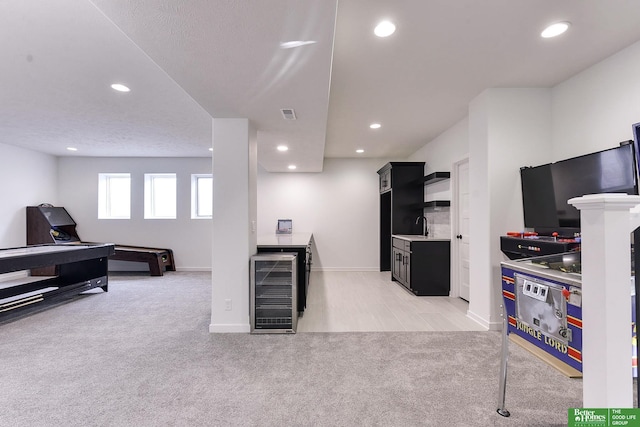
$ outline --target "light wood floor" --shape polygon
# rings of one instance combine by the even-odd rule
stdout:
[[[299,318],[297,332],[342,332],[365,331],[483,331],[487,329],[465,316],[469,304],[460,298],[440,297],[419,297],[412,294],[397,283],[391,281],[389,272],[312,272],[304,315]]]

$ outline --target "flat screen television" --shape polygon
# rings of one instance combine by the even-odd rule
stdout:
[[[559,226],[557,216],[551,169],[552,164],[547,164],[535,167],[526,167],[520,169],[522,190],[524,218],[524,225],[528,228],[556,228]]]
[[[64,207],[59,207],[41,206],[39,208],[42,213],[48,221],[52,227],[72,225],[76,226],[76,224]]]
[[[543,232],[556,228],[563,229],[580,229],[580,213],[576,208],[566,202],[570,199],[588,194],[607,193],[615,193],[638,194],[636,163],[634,146],[630,143],[623,143],[618,147],[532,168],[521,168],[521,178],[525,226]]]
[[[632,131],[634,139],[634,148],[636,155],[636,166],[638,169],[638,165],[640,165],[640,146],[639,148],[640,142],[640,123],[636,123],[632,125]],[[640,170],[637,171],[640,173]]]

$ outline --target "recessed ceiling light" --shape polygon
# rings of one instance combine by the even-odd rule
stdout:
[[[379,129],[381,126],[381,124],[377,123],[372,123],[369,127],[372,129]]]
[[[364,153],[364,150],[362,149],[358,149],[357,148],[356,153]]]
[[[288,151],[288,147],[285,145],[279,145],[278,147],[277,145],[277,150],[283,152]]]
[[[115,83],[111,85],[111,88],[117,91],[122,92],[128,92],[130,91],[129,87],[126,86],[122,84],[116,83]]]
[[[78,149],[74,147],[67,147],[65,148],[69,151],[74,151],[72,152],[78,151]]]
[[[567,31],[570,25],[570,22],[559,22],[551,25],[546,28],[540,35],[544,38],[550,38],[555,37],[562,34]]]
[[[208,150],[212,152],[213,150],[213,148],[209,148]]]
[[[291,41],[280,43],[280,47],[283,49],[289,49],[316,43],[316,41],[303,41],[297,40],[295,41]]]
[[[296,165],[290,165],[289,164],[288,169],[293,170],[297,169],[296,168]]]
[[[394,24],[392,22],[385,20],[386,21],[382,21],[375,27],[374,32],[374,34],[379,37],[387,37],[394,33],[396,28]]]

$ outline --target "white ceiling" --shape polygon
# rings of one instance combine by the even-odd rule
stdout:
[[[323,157],[371,157],[402,158],[409,155],[466,115],[468,102],[488,87],[551,87],[640,39],[640,0],[339,0],[61,0],[0,0],[0,143],[12,144],[60,156],[124,156],[205,157],[211,155],[211,117],[248,117],[258,131],[259,162],[267,171],[284,171],[292,163],[302,172],[322,171]],[[541,39],[538,34],[548,23],[563,20],[573,23],[569,32],[555,39]],[[383,40],[372,35],[373,26],[384,17],[396,22],[397,33]],[[292,49],[280,49],[279,43],[292,40],[314,40],[314,44]],[[295,108],[297,120],[288,122],[281,117],[280,108]],[[108,86],[115,81],[131,86],[131,93],[117,93]],[[286,154],[274,150],[282,142],[291,148]],[[367,126],[376,120],[383,128],[373,131]],[[79,149],[74,154],[65,149],[70,145]],[[355,148],[364,148],[365,154],[356,155]]]

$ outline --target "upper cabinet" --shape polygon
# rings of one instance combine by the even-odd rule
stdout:
[[[417,182],[418,186],[423,175],[424,166],[424,162],[389,162],[377,171],[379,175],[379,189],[380,193],[384,193],[390,190],[413,191],[418,194]]]
[[[388,164],[379,171],[378,170],[379,176],[379,190],[381,194],[387,191],[391,190],[391,169],[390,164]]]

